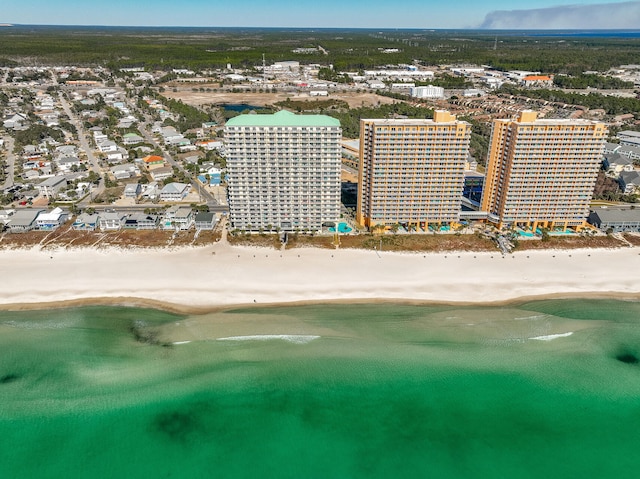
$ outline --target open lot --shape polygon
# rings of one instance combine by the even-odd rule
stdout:
[[[374,106],[380,104],[390,104],[398,101],[391,98],[368,92],[359,93],[355,92],[339,93],[332,93],[327,97],[312,97],[307,93],[278,92],[274,93],[258,93],[248,92],[236,93],[224,91],[210,92],[192,91],[193,86],[176,86],[177,92],[169,88],[162,94],[168,98],[179,100],[189,105],[196,106],[215,104],[248,104],[258,106],[267,106],[287,99],[298,100],[338,99],[347,102],[351,108],[366,106]],[[197,88],[216,88],[218,84],[208,85],[199,84]]]

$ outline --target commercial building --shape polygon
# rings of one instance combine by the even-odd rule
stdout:
[[[339,121],[325,115],[296,115],[284,110],[271,115],[246,114],[230,119],[225,126],[225,137],[227,145],[227,178],[230,214],[230,222],[234,228],[256,231],[262,229],[280,229],[286,231],[319,231],[325,223],[335,222],[340,218],[341,132]]]
[[[385,119],[361,120],[359,173],[358,200],[356,222],[365,227],[372,228],[381,225],[387,227],[397,224],[404,225],[407,230],[428,230],[429,224],[458,222],[459,218],[464,181],[465,162],[468,157],[471,128],[468,123],[458,120],[447,111],[435,111],[433,120]]]
[[[569,227],[581,228],[585,223],[603,153],[607,130],[603,123],[581,120],[537,119],[537,113],[523,110],[515,120],[507,119],[494,120],[492,130],[481,209],[488,212],[489,218],[500,226],[520,226],[534,230],[540,227],[565,229]]]
[[[415,98],[419,98],[440,99],[444,98],[444,88],[431,85],[426,86],[415,86],[410,89],[410,95]]]
[[[588,218],[588,222],[604,231],[616,232],[640,232],[640,209],[630,208],[617,208],[603,207],[592,210]]]

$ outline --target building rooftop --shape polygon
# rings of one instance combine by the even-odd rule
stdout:
[[[618,137],[634,137],[640,139],[640,131],[626,130],[618,132]]]
[[[602,223],[635,222],[640,222],[640,208],[633,209],[625,208],[599,208],[592,211],[593,214],[596,214]]]
[[[235,117],[227,121],[227,126],[272,126],[276,127],[285,126],[307,127],[311,126],[332,127],[339,127],[341,123],[337,119],[324,115],[297,115],[287,111],[283,110],[273,114],[246,114]]]

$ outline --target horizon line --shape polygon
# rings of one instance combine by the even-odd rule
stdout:
[[[436,28],[432,27],[352,27],[342,26],[338,27],[318,26],[243,26],[239,25],[233,26],[211,25],[205,26],[183,25],[127,25],[105,24],[32,24],[20,23],[0,22],[0,28],[23,27],[85,27],[90,28],[100,27],[123,28],[189,28],[198,29],[209,28],[232,29],[291,29],[314,30],[365,30],[406,31],[410,30],[425,31],[466,31],[517,32],[640,32],[640,28],[567,28],[545,29],[503,28],[461,27]]]

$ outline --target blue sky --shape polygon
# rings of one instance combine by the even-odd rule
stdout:
[[[598,0],[567,1],[555,0],[534,0],[517,4],[511,0],[336,0],[130,0],[16,0],[7,2],[0,9],[0,22],[24,24],[157,26],[220,26],[319,27],[406,28],[475,28],[482,26],[489,28],[640,28],[640,1]]]

